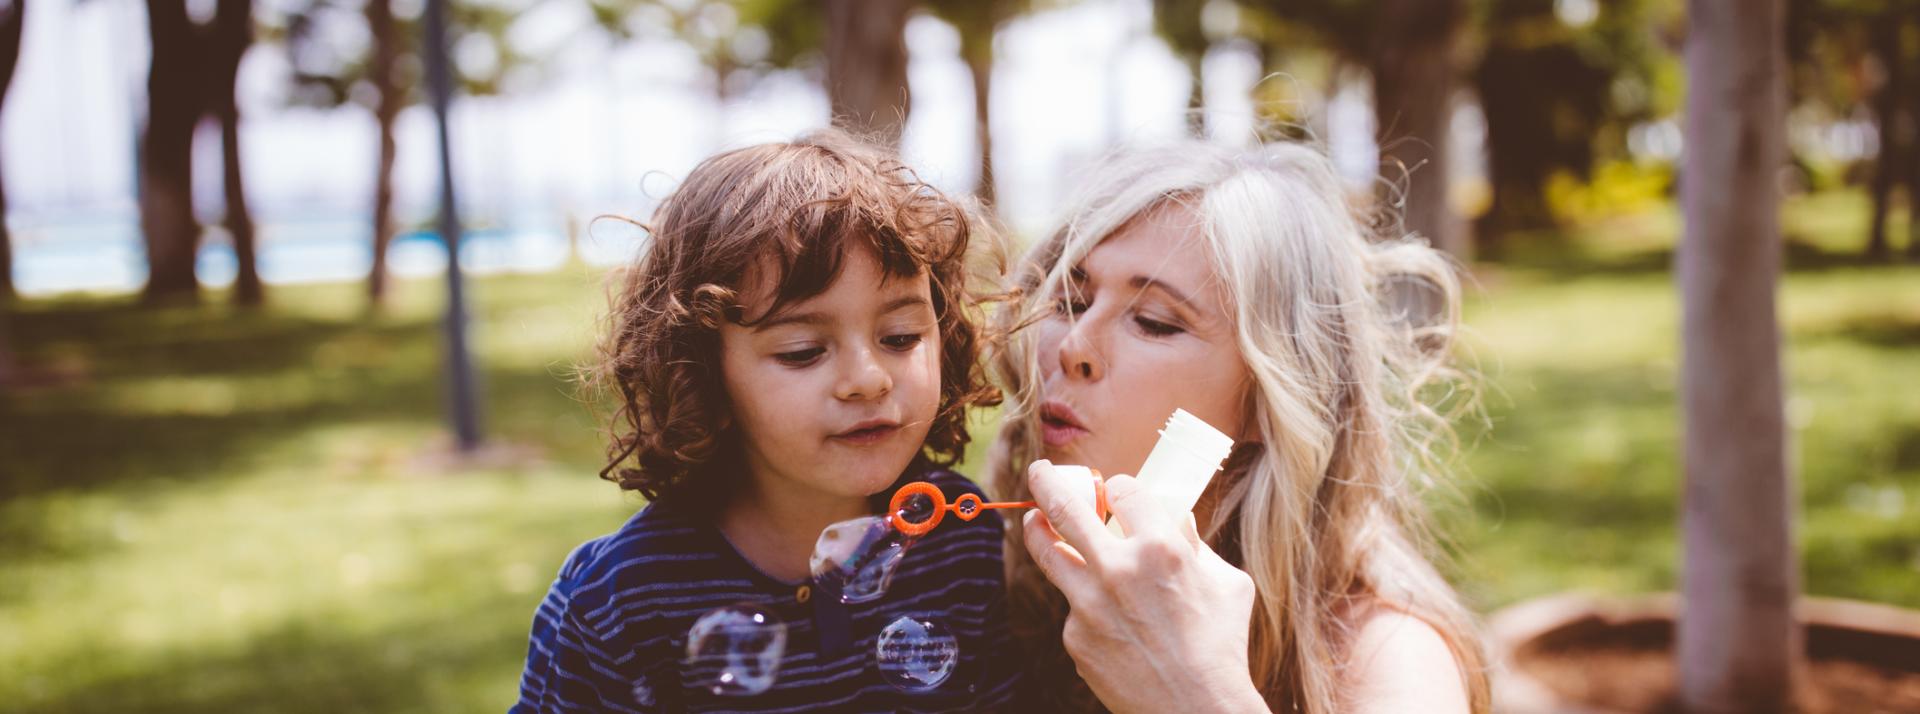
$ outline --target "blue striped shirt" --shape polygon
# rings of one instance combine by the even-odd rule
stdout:
[[[784,583],[761,572],[732,547],[711,520],[651,504],[612,534],[581,544],[567,559],[534,618],[519,700],[509,712],[804,711],[976,711],[1003,708],[1012,696],[1021,664],[1007,626],[1002,561],[1003,520],[989,510],[970,523],[950,517],[907,549],[886,594],[873,602],[847,604],[830,595],[815,597],[811,583]],[[750,695],[712,692],[685,663],[689,629],[704,613],[749,602],[787,625],[785,653],[772,688]],[[875,647],[882,629],[904,615],[942,624],[958,641],[959,657],[950,677],[930,691],[908,691],[892,686],[875,665]],[[927,474],[951,500],[963,493],[980,493],[967,478],[945,470]]]

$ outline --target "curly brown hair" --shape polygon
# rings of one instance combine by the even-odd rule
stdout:
[[[969,441],[967,418],[970,408],[999,404],[1001,394],[987,380],[981,359],[984,292],[971,261],[1004,256],[996,236],[969,206],[929,186],[889,152],[831,129],[786,142],[762,144],[717,154],[698,165],[656,211],[642,256],[610,277],[610,312],[586,383],[615,396],[607,461],[599,475],[654,502],[719,503],[741,470],[726,455],[736,453],[728,399],[718,370],[721,321],[747,326],[738,293],[750,270],[772,270],[775,302],[762,316],[825,292],[837,278],[849,249],[870,249],[888,276],[911,277],[927,271],[941,346],[940,405],[918,461],[945,466],[961,458]]]

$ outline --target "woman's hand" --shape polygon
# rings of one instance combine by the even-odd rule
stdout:
[[[1101,702],[1116,712],[1159,712],[1266,711],[1266,705],[1251,680],[1247,661],[1249,624],[1255,592],[1251,578],[1216,555],[1199,536],[1191,514],[1154,501],[1131,476],[1117,475],[1106,480],[1110,509],[1127,534],[1117,537],[1102,523],[1072,474],[1062,473],[1044,459],[1028,467],[1027,484],[1039,508],[1027,514],[1024,522],[1026,547],[1047,577],[1063,592],[1071,607],[1063,632],[1064,647]]]

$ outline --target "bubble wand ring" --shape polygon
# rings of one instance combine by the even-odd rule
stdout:
[[[963,521],[970,521],[986,510],[1038,507],[1035,501],[1003,502],[986,502],[973,493],[962,494],[949,504],[943,492],[932,482],[920,481],[906,484],[897,491],[890,502],[888,519],[893,528],[908,536],[920,536],[932,531],[949,511]],[[1094,470],[1093,477],[1096,513],[1103,522],[1108,516],[1108,502],[1104,479]],[[925,497],[932,505],[929,515],[923,520],[916,522],[904,515],[914,497]]]

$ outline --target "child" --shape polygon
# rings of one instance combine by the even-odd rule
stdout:
[[[933,480],[951,499],[976,488],[961,476],[940,469],[965,451],[967,410],[999,400],[979,365],[980,317],[966,287],[971,216],[896,161],[837,132],[823,132],[794,141],[738,149],[708,159],[658,208],[645,255],[620,278],[595,378],[619,394],[609,463],[601,474],[652,502],[617,531],[582,545],[569,556],[535,617],[519,701],[511,711],[609,710],[618,711],[979,710],[1004,704],[1017,676],[1003,615],[1002,528],[998,518],[943,523],[907,551],[884,598],[855,604],[813,589],[808,559],[823,529],[835,522],[880,513],[896,488],[912,480]],[[771,688],[756,690],[687,666],[689,630],[704,614],[745,606],[786,627],[784,650]],[[882,630],[904,615],[946,629],[958,643],[958,664],[935,686],[895,686],[876,664],[875,647]]]

